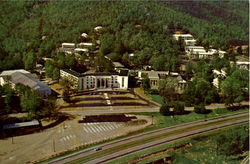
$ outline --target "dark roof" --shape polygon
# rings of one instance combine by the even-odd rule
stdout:
[[[37,79],[35,79],[32,75],[28,74],[25,74],[18,72],[11,74],[11,82],[15,84],[21,83],[22,84],[29,87],[30,88],[36,90],[45,90],[50,89],[50,87],[44,84]]]
[[[77,77],[81,77],[81,74],[73,70],[69,69],[63,69],[63,71],[68,73],[72,75]]]
[[[68,69],[64,69],[62,70],[72,75],[77,77],[92,76],[108,76],[115,75],[126,76],[128,75],[128,71],[124,71],[123,73],[123,70],[120,74],[115,72],[111,73],[100,72],[96,72],[92,73],[94,72],[88,73],[89,72],[83,73],[82,74],[77,72],[73,70]]]
[[[39,126],[40,124],[38,120],[34,119],[34,120],[27,122],[15,123],[11,124],[7,124],[3,125],[3,129],[8,129],[19,128],[33,126]]]
[[[87,73],[82,75],[85,76],[107,76],[114,75],[118,75],[118,73],[108,73],[100,72],[97,72],[93,73]]]

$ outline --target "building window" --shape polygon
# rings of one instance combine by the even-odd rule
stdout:
[[[122,77],[122,89],[124,86],[124,77]]]

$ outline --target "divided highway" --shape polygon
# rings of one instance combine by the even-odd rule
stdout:
[[[188,137],[196,135],[221,128],[239,124],[248,122],[249,121],[248,117],[243,117],[248,115],[248,112],[242,112],[240,113],[227,115],[208,119],[191,122],[174,126],[164,128],[133,136],[118,140],[107,143],[91,148],[80,151],[73,154],[67,155],[69,156],[60,157],[47,163],[54,164],[65,163],[77,160],[76,162],[84,163],[104,163],[112,160],[118,158],[137,152],[156,146]],[[149,142],[132,146],[128,148],[121,149],[120,151],[115,151],[106,155],[100,156],[100,158],[88,158],[91,160],[86,161],[86,159],[92,155],[99,154],[103,152],[101,151],[115,150],[115,147],[124,145],[125,144],[134,143],[137,141],[146,140],[144,139],[155,137],[169,133],[173,132],[178,131],[183,131],[177,135],[172,135]],[[213,123],[213,125],[200,128],[198,126],[206,125]],[[219,123],[224,120],[227,120],[227,122]],[[190,131],[187,130],[193,128],[195,129]],[[234,118],[234,121],[229,121]],[[101,150],[97,151],[96,150],[101,148]],[[79,161],[84,160],[81,162]]]

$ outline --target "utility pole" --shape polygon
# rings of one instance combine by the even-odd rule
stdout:
[[[152,120],[151,125],[153,125],[154,124],[153,119],[154,116],[152,114]]]
[[[55,139],[53,139],[53,147],[54,153],[56,151],[55,148]]]

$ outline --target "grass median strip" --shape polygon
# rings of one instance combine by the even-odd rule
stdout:
[[[84,157],[68,162],[69,164],[80,163],[84,163],[110,154],[123,150],[139,145],[151,142],[162,139],[166,137],[168,137],[180,134],[184,132],[184,131],[187,132],[199,129],[204,128],[215,125],[222,124],[247,118],[249,117],[247,114],[246,116],[242,116],[231,119],[233,118],[231,118],[224,120],[217,121],[209,123],[202,125],[193,126],[188,128],[184,128],[170,132],[168,132],[158,135],[151,136],[143,139],[139,141],[132,141],[128,143],[120,145],[107,149],[105,149],[99,152],[94,153]]]

